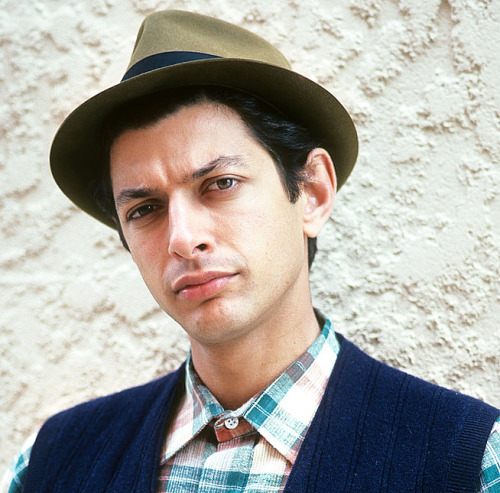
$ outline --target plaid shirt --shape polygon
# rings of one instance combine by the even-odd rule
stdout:
[[[168,433],[160,465],[157,492],[240,492],[282,492],[310,424],[320,403],[340,347],[328,320],[320,335],[308,350],[261,393],[235,411],[226,411],[203,384],[190,363],[186,372],[186,393],[176,412],[171,428]]]
[[[167,433],[161,458],[157,490],[159,493],[175,491],[189,492],[275,492],[282,491],[308,428],[318,406],[339,348],[328,320],[319,337],[302,357],[294,363],[259,395],[234,412],[225,411],[204,385],[194,371],[191,364],[187,365],[186,378],[186,392],[176,411],[173,423]],[[500,493],[500,417],[492,429],[483,458],[480,479],[476,493]],[[34,436],[25,445],[14,461],[1,482],[0,493],[21,493]]]

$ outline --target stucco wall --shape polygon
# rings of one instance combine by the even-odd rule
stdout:
[[[182,360],[188,345],[180,329],[158,310],[114,233],[77,210],[57,189],[48,170],[48,152],[52,136],[65,115],[84,99],[117,82],[125,69],[142,16],[160,8],[192,9],[238,23],[271,40],[287,55],[296,69],[330,88],[353,114],[362,144],[356,170],[339,195],[334,212],[319,242],[320,248],[312,278],[315,303],[333,318],[336,328],[376,356],[420,376],[500,405],[499,285],[500,281],[500,94],[497,83],[500,78],[499,0],[309,0],[303,3],[290,0],[185,0],[0,0],[0,120],[1,216],[0,283],[1,287],[0,334],[0,459],[5,465],[22,442],[50,414],[88,398],[144,382],[173,368]]]

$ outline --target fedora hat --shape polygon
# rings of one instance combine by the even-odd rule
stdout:
[[[357,156],[358,144],[356,130],[348,113],[333,95],[313,81],[293,71],[284,56],[271,44],[245,29],[211,17],[189,12],[169,10],[152,13],[142,22],[129,65],[123,78],[119,83],[89,99],[78,107],[63,121],[54,138],[50,153],[50,161],[52,173],[59,187],[77,206],[107,225],[116,227],[113,221],[101,211],[94,200],[92,188],[102,175],[103,160],[101,146],[103,125],[110,113],[126,103],[143,96],[170,89],[196,85],[216,85],[247,92],[264,100],[280,110],[289,118],[304,125],[329,153],[334,161],[339,189],[350,174]]]

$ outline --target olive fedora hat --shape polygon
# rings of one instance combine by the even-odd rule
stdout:
[[[334,161],[339,189],[349,175],[357,158],[358,142],[355,127],[348,113],[333,95],[313,81],[293,71],[284,56],[272,45],[258,36],[240,27],[211,17],[189,12],[169,10],[154,13],[145,18],[140,28],[129,65],[123,78],[119,83],[89,99],[78,107],[63,121],[54,138],[50,153],[50,161],[52,173],[59,187],[77,206],[107,225],[115,227],[114,221],[101,211],[94,199],[93,188],[102,175],[105,162],[101,149],[103,126],[110,113],[126,103],[143,96],[170,89],[198,85],[216,85],[247,92],[262,99],[278,109],[287,117],[304,125],[329,153]]]

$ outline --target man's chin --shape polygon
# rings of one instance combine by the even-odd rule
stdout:
[[[221,300],[216,298],[212,298],[201,301],[191,301],[179,300],[173,310],[169,310],[165,309],[165,312],[180,324],[183,328],[188,329],[188,327],[197,326],[201,327],[206,324],[213,324],[213,320],[220,320],[224,312],[219,305],[221,304]]]
[[[183,328],[191,339],[203,345],[215,345],[229,342],[236,339],[241,335],[242,329],[240,316],[234,308],[229,309],[224,301],[217,298],[209,300],[206,300],[197,307],[189,311],[182,314],[177,321]]]

